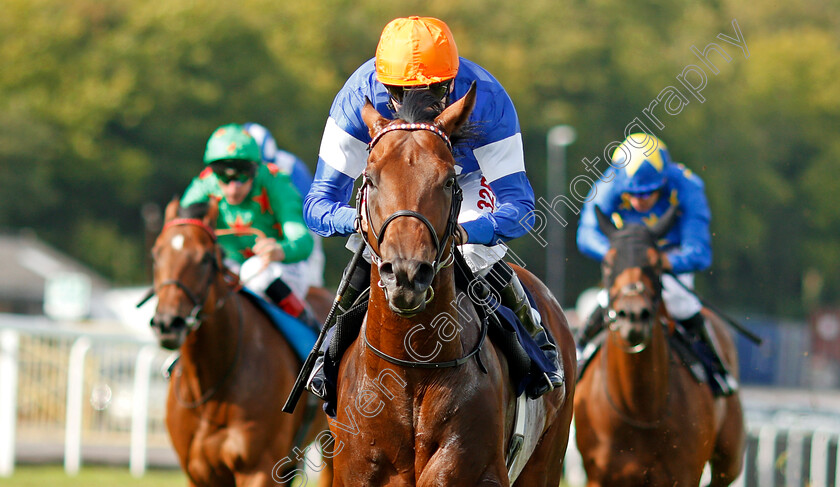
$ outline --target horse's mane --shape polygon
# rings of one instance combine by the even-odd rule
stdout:
[[[185,207],[183,206],[179,207],[178,212],[178,217],[183,218],[200,219],[204,217],[208,213],[209,209],[209,204],[206,202],[198,202]]]
[[[442,112],[444,108],[439,99],[428,91],[424,90],[409,90],[404,93],[402,104],[395,114],[397,118],[408,123],[431,123]],[[455,133],[449,135],[451,141],[453,146],[460,142],[468,141],[476,138],[479,134],[479,124],[475,122],[467,122]]]

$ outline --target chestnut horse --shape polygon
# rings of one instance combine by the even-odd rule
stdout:
[[[611,248],[603,260],[604,284],[609,291],[608,328],[606,340],[579,381],[575,401],[575,420],[577,444],[583,459],[589,486],[698,486],[706,462],[711,466],[711,486],[724,486],[734,482],[742,468],[745,434],[741,403],[737,392],[727,397],[714,398],[708,385],[698,382],[668,344],[666,335],[669,324],[661,295],[662,258],[656,243],[674,221],[676,210],[672,209],[650,229],[641,225],[627,225],[620,230],[596,207],[600,228],[610,239]],[[723,351],[722,358],[737,378],[736,348],[722,321],[704,309],[703,314],[714,323],[714,331]]]
[[[361,112],[372,138],[360,205],[361,225],[372,254],[371,288],[367,315],[358,337],[348,349],[339,367],[337,417],[329,423],[337,442],[334,486],[510,486],[505,457],[512,434],[516,396],[508,377],[507,360],[493,344],[484,340],[486,332],[469,298],[458,304],[452,263],[459,191],[449,137],[467,121],[475,102],[474,85],[465,97],[438,113],[398,120],[386,119],[368,102]],[[575,370],[573,339],[562,310],[547,288],[525,269],[516,269],[523,284],[532,291],[545,323],[555,338],[565,367],[566,385],[543,395],[545,416],[538,418],[539,428],[531,438],[536,446],[514,485],[557,487],[570,431]],[[413,97],[404,97],[403,110]]]
[[[328,432],[324,414],[319,411],[309,426],[305,424],[305,408],[299,408],[295,415],[282,414],[281,407],[294,382],[301,363],[287,341],[255,304],[238,292],[239,281],[223,266],[221,248],[216,242],[215,227],[219,209],[212,199],[204,215],[179,214],[179,201],[173,200],[166,208],[165,225],[154,246],[154,292],[159,297],[152,324],[161,345],[169,349],[180,349],[180,357],[169,383],[166,423],[172,442],[190,486],[233,486],[266,487],[289,481],[299,460],[292,448],[305,446],[320,432]],[[328,465],[321,476],[321,485],[330,485],[331,475]]]

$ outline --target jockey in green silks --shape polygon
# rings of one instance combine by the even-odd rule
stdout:
[[[248,288],[278,305],[281,309],[311,325],[317,324],[304,304],[308,283],[303,262],[312,252],[313,240],[302,218],[302,198],[292,183],[290,177],[273,164],[262,164],[260,150],[256,142],[242,125],[230,124],[217,128],[208,140],[204,156],[205,169],[190,183],[181,200],[181,207],[209,201],[210,197],[218,201],[219,215],[216,226],[221,231],[218,240],[226,255],[225,264],[238,274]]]

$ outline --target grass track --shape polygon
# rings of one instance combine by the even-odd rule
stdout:
[[[27,465],[15,467],[14,474],[9,478],[0,479],[0,486],[7,487],[101,487],[186,487],[186,478],[180,470],[147,470],[145,476],[138,479],[131,476],[127,467],[82,466],[78,476],[72,477],[68,476],[60,465]]]

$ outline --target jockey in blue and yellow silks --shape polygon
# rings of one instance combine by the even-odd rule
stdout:
[[[711,216],[702,180],[682,164],[672,162],[668,149],[662,141],[650,134],[638,133],[629,136],[613,153],[611,167],[596,184],[582,210],[577,235],[577,247],[586,256],[601,261],[609,249],[609,240],[599,229],[595,208],[599,207],[620,228],[628,222],[652,226],[673,206],[677,206],[677,220],[658,244],[664,253],[664,267],[675,275],[685,287],[681,286],[671,274],[662,275],[662,297],[670,316],[681,323],[694,338],[709,341],[700,312],[702,305],[697,297],[686,288],[693,288],[694,273],[708,268],[712,261],[711,238],[709,227]],[[586,351],[585,345],[600,330],[607,301],[606,291],[599,294],[599,305],[579,337],[578,348]],[[715,379],[724,394],[731,392],[737,384],[720,363]]]

